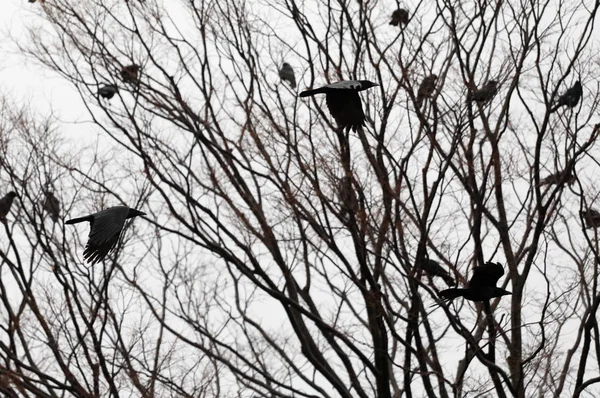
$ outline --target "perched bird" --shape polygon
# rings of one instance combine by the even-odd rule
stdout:
[[[448,286],[454,286],[455,282],[448,272],[436,261],[425,257],[422,261],[415,263],[415,269],[419,272],[424,271],[430,277],[438,276],[443,279]]]
[[[589,209],[589,210],[580,211],[580,215],[583,220],[585,229],[596,228],[600,226],[600,212],[597,211],[593,209]]]
[[[494,298],[512,294],[505,289],[496,287],[497,282],[504,273],[504,269],[500,263],[487,262],[486,264],[474,268],[473,275],[469,281],[467,288],[450,288],[440,292],[440,296],[446,301],[459,297],[463,297],[468,300],[473,301],[486,301]]]
[[[111,99],[118,92],[118,88],[116,85],[112,84],[103,84],[98,90],[98,95],[106,99]]]
[[[140,68],[140,66],[136,64],[131,64],[133,65],[126,66],[121,69],[120,73],[122,78],[124,82],[128,83],[137,84],[139,81],[138,76]]]
[[[127,219],[146,214],[142,212],[125,206],[115,206],[87,216],[66,221],[66,224],[74,224],[85,221],[90,221],[90,231],[89,238],[84,251],[84,257],[89,263],[93,265],[104,259],[109,252],[117,243],[122,230]]]
[[[572,185],[576,182],[576,178],[574,174],[569,170],[565,170],[550,175],[540,180],[539,186],[549,185],[554,184],[565,184]]]
[[[426,98],[430,98],[434,92],[436,87],[436,83],[438,76],[433,73],[432,75],[425,77],[421,83],[418,89],[416,101],[416,107],[419,108],[421,107],[424,99]]]
[[[391,20],[389,24],[393,26],[407,25],[409,20],[409,14],[407,10],[401,8],[394,11],[391,16]]]
[[[330,84],[317,89],[307,90],[300,93],[300,97],[312,96],[316,94],[326,94],[326,100],[328,108],[331,114],[340,128],[348,131],[351,129],[355,131],[364,125],[365,117],[358,92],[379,85],[367,80],[353,81],[355,80],[349,80],[347,81],[342,81]]]
[[[351,218],[350,217],[351,214],[355,213],[358,207],[358,200],[353,184],[353,178],[350,176],[346,176],[339,180],[338,192],[340,203],[340,211],[342,218],[345,222],[349,222]]]
[[[60,214],[60,203],[59,199],[54,196],[53,192],[49,191],[44,191],[45,199],[43,203],[43,209],[47,212],[50,217],[55,223],[58,221]]]
[[[14,199],[17,195],[14,191],[8,192],[5,196],[0,199],[0,220],[6,220],[6,216],[7,216],[13,203]]]
[[[279,71],[279,75],[282,81],[287,81],[294,90],[296,87],[296,81],[294,72],[291,66],[286,62],[285,61],[282,65],[281,69]]]
[[[559,97],[556,101],[554,107],[550,109],[550,113],[556,112],[559,108],[566,105],[570,108],[574,108],[578,104],[580,99],[582,96],[582,85],[578,79],[575,84]]]
[[[473,102],[474,101],[482,104],[491,100],[496,94],[498,90],[498,82],[494,80],[490,80],[481,88],[474,91],[469,92],[467,96],[467,101]]]

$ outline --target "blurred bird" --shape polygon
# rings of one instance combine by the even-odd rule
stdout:
[[[570,186],[576,182],[576,178],[574,174],[569,170],[563,170],[565,171],[558,172],[550,175],[540,180],[539,186],[549,185],[554,184],[562,184],[566,183]]]
[[[401,8],[394,11],[391,16],[391,20],[389,24],[393,26],[407,25],[409,20],[409,14],[407,10]]]
[[[290,65],[286,62],[285,61],[282,65],[281,69],[279,71],[279,75],[282,81],[287,81],[294,90],[296,87],[296,81],[294,71]]]
[[[136,64],[131,64],[133,65],[126,66],[121,69],[120,73],[122,78],[124,82],[129,83],[136,84],[139,82],[138,75],[140,67],[140,66]]]
[[[118,88],[116,85],[112,84],[103,84],[98,90],[98,95],[106,99],[111,99],[118,92]]]
[[[10,191],[10,192],[0,199],[0,220],[6,220],[6,216],[7,216],[13,203],[14,199],[17,195],[14,191]]]
[[[504,269],[500,263],[487,262],[486,264],[474,268],[472,276],[468,283],[467,288],[450,288],[440,292],[440,296],[446,301],[459,297],[463,297],[468,300],[473,301],[486,301],[494,298],[512,294],[505,289],[496,287],[497,282],[504,273]]]
[[[303,91],[299,96],[302,97],[312,96],[316,94],[326,94],[326,100],[328,108],[331,114],[340,128],[348,131],[351,129],[355,131],[364,125],[365,117],[360,98],[358,92],[378,85],[378,84],[365,80],[354,81],[354,80],[335,82],[317,89]]]
[[[442,278],[448,286],[454,286],[455,282],[446,269],[445,269],[436,261],[425,257],[422,261],[415,263],[415,268],[420,274],[420,271],[425,271],[430,278],[436,276]]]
[[[43,209],[47,212],[50,217],[55,223],[58,221],[60,213],[60,203],[59,199],[54,196],[53,192],[49,191],[44,191],[45,199],[43,205]]]
[[[419,108],[421,107],[424,99],[426,98],[430,98],[434,92],[436,87],[436,83],[438,76],[434,74],[425,77],[422,81],[418,89],[416,101],[416,107]]]
[[[467,100],[471,102],[475,101],[482,104],[491,100],[496,94],[498,90],[498,82],[494,80],[490,80],[481,88],[471,92],[467,96]]]
[[[597,211],[593,209],[589,209],[586,211],[587,210],[580,211],[580,215],[583,220],[585,229],[596,228],[600,226],[600,212]]]
[[[338,193],[340,201],[340,212],[343,220],[346,222],[350,221],[350,214],[355,213],[358,207],[358,201],[356,193],[353,186],[353,178],[350,176],[345,176],[340,180],[338,188]]]
[[[582,96],[582,87],[579,79],[575,84],[559,97],[556,101],[554,107],[550,109],[550,113],[556,112],[559,108],[565,105],[570,108],[574,108],[579,102],[579,101]]]
[[[117,243],[125,223],[127,219],[146,214],[142,212],[125,206],[115,206],[87,216],[66,221],[66,224],[74,224],[86,221],[90,221],[90,231],[89,238],[84,251],[84,258],[92,265],[93,265],[104,259],[109,252]]]

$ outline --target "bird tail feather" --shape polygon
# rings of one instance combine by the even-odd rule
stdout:
[[[443,299],[447,300],[451,300],[461,296],[463,296],[463,292],[467,289],[459,288],[449,288],[451,289],[446,289],[442,291],[441,290],[439,294]]]
[[[65,224],[74,224],[86,221],[92,221],[93,219],[94,218],[90,215],[87,216],[73,219],[72,219],[65,222]]]
[[[317,88],[319,89],[307,90],[306,90],[300,93],[299,96],[302,97],[312,96],[316,94],[319,94],[326,93],[326,89],[324,88]]]

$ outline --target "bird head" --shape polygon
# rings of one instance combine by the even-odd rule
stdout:
[[[131,209],[130,207],[127,217],[128,218],[132,218],[138,216],[146,215],[146,213],[139,211],[135,209]]]
[[[16,192],[12,191],[10,191],[9,193],[8,191],[7,197],[13,198],[17,197],[17,196]]]
[[[491,86],[496,87],[498,85],[498,81],[494,80],[489,80],[487,84],[487,86]]]
[[[285,62],[283,62],[282,67],[283,68],[291,68],[291,65],[289,63]]]
[[[361,86],[359,91],[365,90],[370,88],[372,87],[379,86],[379,84],[366,80],[360,80],[360,84]]]
[[[431,80],[432,80],[434,81],[438,79],[438,75],[434,74],[430,75]]]

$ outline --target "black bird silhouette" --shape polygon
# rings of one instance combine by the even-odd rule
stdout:
[[[393,26],[407,25],[409,20],[409,14],[407,10],[401,8],[394,11],[391,16],[391,20],[389,24]]]
[[[328,108],[331,114],[340,128],[348,131],[351,129],[355,131],[364,125],[365,117],[360,98],[358,92],[379,85],[367,80],[361,80],[357,81],[349,80],[333,83],[316,89],[304,91],[300,93],[300,97],[312,96],[316,94],[326,94],[326,100]]]
[[[593,209],[590,209],[586,210],[580,211],[580,215],[583,220],[585,229],[596,228],[600,226],[600,212],[597,211]]]
[[[498,82],[494,80],[490,80],[481,88],[471,92],[470,91],[466,99],[471,102],[477,102],[482,104],[491,100],[496,94],[498,90]]]
[[[417,108],[420,108],[425,98],[430,98],[434,92],[436,87],[436,83],[438,76],[434,74],[425,77],[419,86],[417,94],[416,103]]]
[[[294,90],[296,87],[296,81],[294,71],[290,65],[286,62],[285,61],[282,65],[281,69],[279,71],[279,75],[282,81],[287,81]]]
[[[582,85],[578,79],[575,84],[559,97],[556,101],[554,107],[550,109],[550,113],[556,112],[560,107],[565,106],[570,108],[574,108],[579,102],[582,96]]]
[[[9,191],[5,196],[0,199],[0,220],[6,220],[6,216],[7,216],[13,203],[14,199],[17,195],[14,191]]]
[[[443,279],[448,286],[454,286],[455,282],[446,269],[445,269],[436,261],[425,257],[422,261],[415,263],[415,268],[418,272],[423,271],[431,277],[437,276]]]
[[[118,88],[116,85],[112,84],[103,84],[98,90],[98,95],[106,99],[111,99],[118,92]]]
[[[60,214],[60,203],[59,199],[54,196],[53,192],[49,191],[44,191],[45,199],[43,205],[43,209],[47,212],[50,217],[55,223],[58,221]]]
[[[138,73],[139,75],[140,66],[136,64],[134,64],[123,67],[120,72],[122,80],[127,83],[137,84],[139,82]]]
[[[84,251],[84,257],[89,263],[93,265],[104,259],[117,242],[127,219],[146,214],[142,212],[125,206],[114,206],[94,214],[66,221],[66,224],[73,224],[88,221],[90,222],[90,231],[89,238]]]
[[[563,171],[557,172],[553,174],[549,175],[541,180],[538,186],[542,187],[540,186],[555,184],[561,184],[565,183],[570,186],[574,184],[576,180],[575,175],[569,170],[565,170]]]
[[[452,288],[441,291],[440,296],[446,301],[459,297],[463,297],[468,300],[473,301],[486,301],[496,297],[513,294],[504,289],[496,287],[497,282],[504,273],[504,269],[500,263],[487,262],[486,264],[474,268],[473,275],[469,281],[467,288]]]

